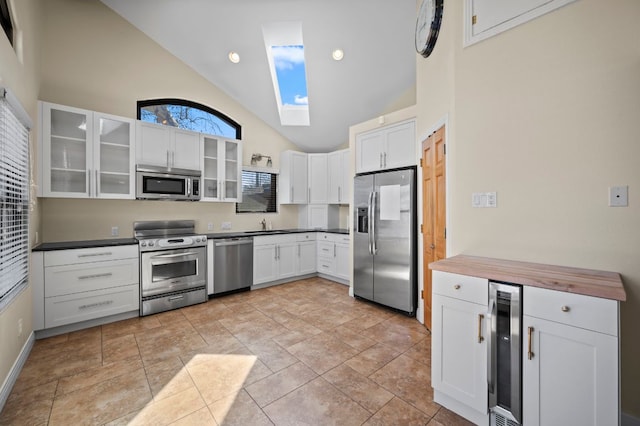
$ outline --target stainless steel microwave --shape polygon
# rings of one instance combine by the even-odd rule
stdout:
[[[136,199],[143,199],[176,200],[196,201],[200,200],[201,196],[200,188],[201,174],[200,170],[193,170],[161,167],[148,165],[136,165]]]

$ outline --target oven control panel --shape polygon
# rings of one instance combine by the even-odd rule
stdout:
[[[175,237],[156,239],[151,238],[139,240],[139,246],[141,251],[165,250],[174,248],[195,247],[206,246],[207,242],[207,236],[190,236],[188,237]]]

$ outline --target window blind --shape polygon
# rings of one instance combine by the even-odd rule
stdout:
[[[29,244],[28,235],[29,215],[29,132],[28,125],[23,124],[25,114],[23,108],[11,101],[13,97],[6,90],[0,89],[0,134],[0,311],[28,284]]]
[[[272,173],[261,172],[242,170],[242,203],[236,203],[236,213],[262,213],[277,212],[277,198],[276,194],[277,182],[277,175]]]

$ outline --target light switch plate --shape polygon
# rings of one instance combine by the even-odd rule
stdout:
[[[628,186],[614,186],[609,188],[609,206],[616,207],[624,207],[628,206]]]
[[[222,222],[221,225],[221,229],[224,230],[230,230],[232,229],[232,225],[231,222]]]
[[[497,207],[497,192],[476,192],[472,194],[472,207],[477,208],[489,208],[487,207],[493,208]]]

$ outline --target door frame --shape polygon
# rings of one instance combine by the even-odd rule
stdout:
[[[422,155],[422,142],[428,138],[433,133],[444,126],[447,149],[445,157],[445,186],[446,194],[445,199],[446,211],[445,218],[447,225],[447,235],[445,248],[447,256],[451,256],[451,241],[453,233],[450,226],[451,223],[450,218],[451,193],[450,186],[450,159],[451,151],[449,125],[449,114],[446,114],[439,120],[430,125],[425,132],[421,133],[417,138],[416,143],[416,155],[418,166]],[[422,223],[423,212],[422,183],[422,168],[417,166],[417,184],[418,246],[418,306],[416,312],[416,318],[422,324],[424,320],[424,300],[421,296],[423,290],[424,279],[423,266],[424,257],[423,255],[424,251],[422,233],[420,233],[420,226]]]

